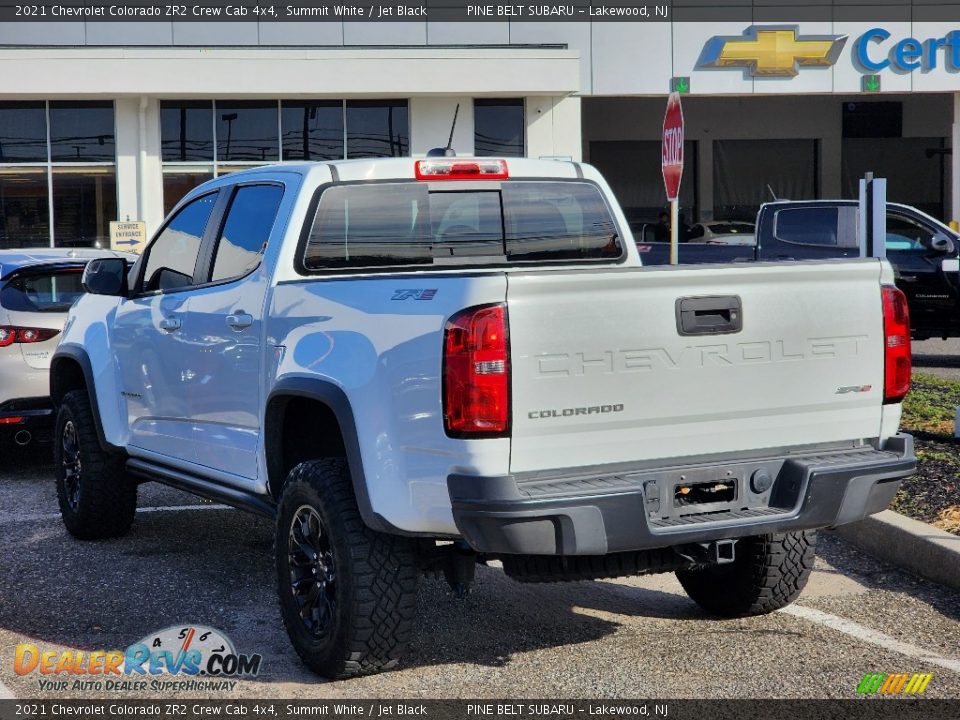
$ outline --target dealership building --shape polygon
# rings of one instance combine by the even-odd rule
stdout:
[[[889,180],[889,199],[911,204],[945,220],[960,219],[960,160],[951,150],[960,140],[960,6],[952,24],[924,14],[924,4],[886,6],[884,20],[845,19],[836,7],[825,21],[821,8],[801,7],[766,21],[748,7],[711,7],[711,19],[638,22],[584,21],[302,21],[140,22],[48,17],[42,22],[0,22],[0,247],[108,245],[110,220],[143,220],[151,233],[182,194],[206,179],[263,163],[419,154],[446,144],[455,110],[460,106],[452,143],[457,153],[584,160],[605,173],[632,221],[653,220],[665,204],[660,169],[660,133],[666,97],[672,86],[682,91],[686,123],[685,168],[680,200],[686,222],[750,218],[768,198],[856,197],[858,179],[868,170]]]

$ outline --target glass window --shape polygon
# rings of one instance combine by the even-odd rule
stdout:
[[[114,122],[114,110],[112,102],[76,102],[59,101],[50,103],[50,127],[51,159],[55,162],[115,162]]]
[[[525,131],[523,99],[476,99],[474,103],[474,125],[475,129],[474,152],[476,156],[522,157],[525,153],[524,140]]]
[[[8,310],[24,312],[66,312],[70,307],[83,293],[81,282],[82,270],[78,268],[53,272],[34,272],[16,277],[0,290],[0,305]]]
[[[219,194],[215,192],[196,199],[180,210],[148,248],[141,290],[148,291],[174,289],[192,284],[204,232]]]
[[[276,101],[230,101],[216,104],[217,134],[217,162],[249,161],[270,162],[279,160],[278,115],[278,107]]]
[[[887,235],[886,244],[888,250],[901,250],[924,251],[931,247],[934,231],[928,227],[912,219],[901,215],[888,214],[886,219],[887,223]]]
[[[213,135],[213,109],[211,101],[178,102],[165,102],[160,102],[161,126],[161,138],[162,158],[164,162],[209,161],[214,160]]]
[[[775,216],[775,233],[776,239],[784,242],[808,245],[836,246],[838,242],[839,210],[835,207],[810,207],[779,210]]]
[[[258,265],[275,221],[283,191],[282,187],[274,185],[241,186],[233,197],[217,247],[211,279],[215,281],[244,276]]]
[[[502,192],[506,224],[506,251],[509,260],[542,260],[619,258],[622,253],[622,247],[611,212],[596,187],[587,183],[527,182],[504,183]]]
[[[531,261],[579,259],[612,260],[622,256],[622,249],[610,211],[596,187],[588,183],[566,182],[505,182],[501,190],[441,191],[430,192],[422,183],[388,183],[372,185],[344,185],[328,188],[321,198],[308,241],[303,265],[309,269],[365,266],[369,267],[440,263],[449,258],[477,258],[478,262]]]
[[[281,113],[282,150],[284,160],[321,160],[340,159],[345,158],[343,128],[343,103],[339,101],[283,101]]]
[[[47,162],[46,111],[44,102],[9,102],[0,104],[0,163],[27,162]]]
[[[431,228],[433,237],[433,257],[467,255],[502,255],[504,251],[500,193],[494,192],[437,192],[430,195]]]
[[[424,223],[428,215],[428,193],[426,184],[397,183],[390,184],[334,186],[324,192],[316,214],[304,261],[306,268],[316,269],[328,267],[379,266],[431,262],[431,254]]]
[[[109,222],[117,220],[116,179],[114,166],[77,167],[53,167],[52,172],[53,206],[54,224],[53,233],[55,246],[78,247],[109,247]]]
[[[347,158],[395,157],[409,155],[408,107],[406,101],[347,101],[346,106],[347,150]]]
[[[178,202],[190,191],[204,182],[213,178],[213,170],[189,170],[179,171],[183,166],[176,166],[172,171],[165,169],[163,176],[163,186],[164,216],[168,215]]]
[[[0,168],[0,247],[9,248],[46,246],[50,244],[49,211],[47,173],[45,168]]]

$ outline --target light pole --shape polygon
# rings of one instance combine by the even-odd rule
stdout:
[[[235,113],[227,113],[221,114],[221,119],[226,122],[228,125],[226,148],[224,160],[230,160],[230,150],[232,134],[232,124],[238,117],[238,113],[234,112]]]

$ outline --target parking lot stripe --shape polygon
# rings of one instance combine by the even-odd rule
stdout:
[[[781,609],[779,612],[795,616],[833,629],[865,642],[932,664],[960,673],[960,660],[946,657],[912,644],[900,641],[888,635],[835,615],[811,608],[797,605],[793,605]]]
[[[223,510],[233,510],[231,506],[220,504],[199,504],[197,505],[185,505],[146,507],[141,507],[137,509],[138,513],[192,511]],[[0,517],[0,524],[20,522],[30,522],[50,520],[57,520],[61,518],[60,512],[54,513],[31,514],[25,515],[12,515],[4,517]]]

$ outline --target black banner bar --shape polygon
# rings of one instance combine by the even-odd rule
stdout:
[[[918,0],[863,5],[855,0],[782,0],[568,0],[564,2],[504,2],[500,0],[232,0],[165,0],[159,3],[148,0],[41,0],[19,3],[3,0],[0,10],[0,22],[422,22],[730,22],[746,23],[803,22],[927,22],[960,23],[960,0],[929,1]]]
[[[311,720],[333,718],[358,718],[362,720],[402,720],[406,718],[427,718],[434,720],[596,720],[668,718],[672,720],[955,720],[960,709],[960,701],[894,697],[865,697],[854,700],[447,700],[321,700],[301,699],[279,700],[89,700],[0,700],[0,720],[52,720],[58,718],[73,718],[78,720],[150,718],[164,720],[186,720],[220,718],[231,720]]]

